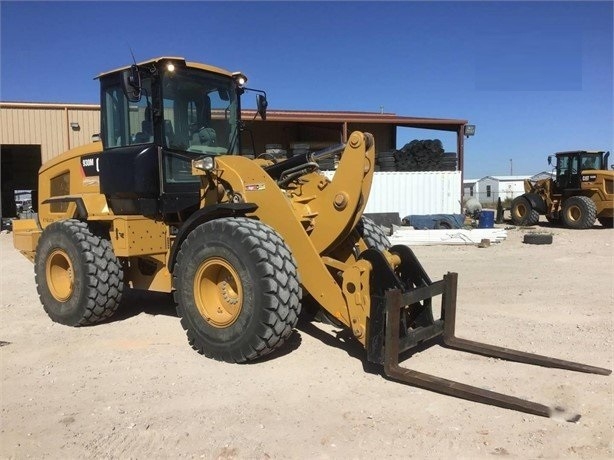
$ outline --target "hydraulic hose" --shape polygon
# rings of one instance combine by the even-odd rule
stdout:
[[[295,168],[327,158],[331,157],[345,149],[345,144],[337,144],[339,145],[329,147],[318,151],[317,152],[297,155],[275,164],[264,168],[265,171],[275,180],[279,180],[285,171],[291,170],[295,170]]]

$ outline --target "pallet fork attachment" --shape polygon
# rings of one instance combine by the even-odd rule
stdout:
[[[445,274],[442,281],[432,282],[411,250],[403,246],[395,246],[389,250],[399,255],[402,261],[397,279],[399,286],[372,294],[372,315],[367,360],[384,365],[384,375],[398,382],[464,399],[546,417],[555,415],[558,409],[534,402],[404,368],[399,365],[399,355],[430,339],[441,338],[445,347],[463,351],[523,363],[610,376],[611,370],[463,339],[455,336],[456,298],[458,274],[454,273]],[[441,294],[441,318],[434,321],[432,313],[432,298]],[[382,260],[372,250],[364,257],[382,271]],[[573,414],[565,419],[574,423],[581,415]],[[391,270],[383,279],[391,280]]]

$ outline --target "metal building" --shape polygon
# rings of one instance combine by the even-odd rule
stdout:
[[[91,142],[91,135],[100,131],[100,105],[70,104],[17,103],[1,102],[0,107],[0,169],[1,217],[13,217],[17,215],[19,202],[30,200],[30,190],[37,190],[37,174],[41,164],[71,148]]]
[[[510,201],[519,196],[525,193],[524,186],[524,181],[531,177],[527,175],[521,175],[517,176],[486,176],[482,178],[464,181],[464,199],[471,197],[475,197],[483,204],[495,204],[500,197],[502,201]]]
[[[377,151],[387,151],[395,149],[400,141],[398,130],[407,128],[420,130],[418,137],[425,135],[423,130],[429,130],[428,136],[438,137],[438,132],[448,132],[449,139],[445,149],[457,152],[458,166],[456,172],[429,173],[425,175],[413,173],[375,173],[383,177],[375,179],[368,212],[386,212],[396,210],[401,213],[446,213],[459,212],[462,193],[462,173],[464,161],[464,139],[466,120],[405,117],[388,113],[268,110],[266,122],[257,117],[254,110],[245,110],[241,115],[247,126],[242,138],[242,146],[257,153],[265,151],[267,145],[274,144],[288,150],[299,142],[317,145],[345,142],[353,130],[370,131],[375,137]],[[17,214],[19,201],[23,201],[23,194],[37,188],[37,172],[41,164],[71,148],[89,143],[100,130],[100,106],[96,104],[65,104],[0,102],[0,166],[1,176],[0,185],[2,201],[1,217],[12,217]]]

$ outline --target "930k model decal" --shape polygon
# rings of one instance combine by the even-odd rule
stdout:
[[[90,155],[86,155],[81,158],[81,164],[83,172],[85,177],[98,176],[99,174],[99,160],[100,154],[94,154]]]

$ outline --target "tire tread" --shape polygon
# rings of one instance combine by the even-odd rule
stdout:
[[[372,248],[381,251],[387,250],[392,246],[387,236],[379,225],[378,225],[371,219],[365,216],[362,216],[356,227],[359,234],[363,239],[368,248]]]
[[[512,201],[511,208],[511,214],[512,220],[515,225],[526,226],[531,226],[537,224],[539,221],[540,215],[538,211],[534,209],[530,201],[523,196],[519,196]],[[516,206],[519,202],[523,202],[525,206],[528,210],[528,213],[523,217],[517,217],[514,211]]]
[[[54,232],[65,233],[74,243],[82,260],[72,263],[82,263],[87,283],[85,287],[87,298],[87,304],[81,306],[81,317],[75,323],[67,324],[74,326],[84,326],[94,324],[110,318],[115,312],[119,306],[123,290],[123,270],[113,251],[110,241],[94,235],[86,222],[73,219],[68,219],[53,223],[47,227],[43,233],[44,237],[54,239]],[[47,280],[42,280],[35,269],[35,280],[40,299],[46,312],[51,316],[54,312],[50,312],[48,295],[45,285]],[[35,259],[35,266],[46,261],[40,260],[42,255],[37,251]]]
[[[298,277],[297,265],[289,249],[279,234],[265,224],[252,219],[240,217],[219,219],[202,225],[192,232],[181,245],[173,277],[175,287],[180,286],[181,282],[176,274],[196,242],[200,240],[203,231],[230,233],[237,243],[249,248],[248,253],[252,255],[261,275],[259,282],[264,286],[263,294],[266,298],[264,316],[258,328],[258,333],[246,341],[246,345],[239,350],[227,350],[221,353],[209,351],[192,328],[186,316],[188,312],[181,302],[179,289],[175,289],[174,296],[182,326],[187,334],[190,345],[198,352],[208,357],[224,361],[239,363],[256,359],[266,355],[280,347],[291,334],[298,321],[301,305],[300,301],[302,292]]]
[[[594,202],[589,198],[583,195],[579,195],[568,198],[563,204],[562,218],[567,227],[575,229],[587,229],[592,227],[596,220],[596,207]],[[574,205],[579,207],[582,211],[582,215],[579,220],[575,222],[571,221],[567,218],[567,210]]]

